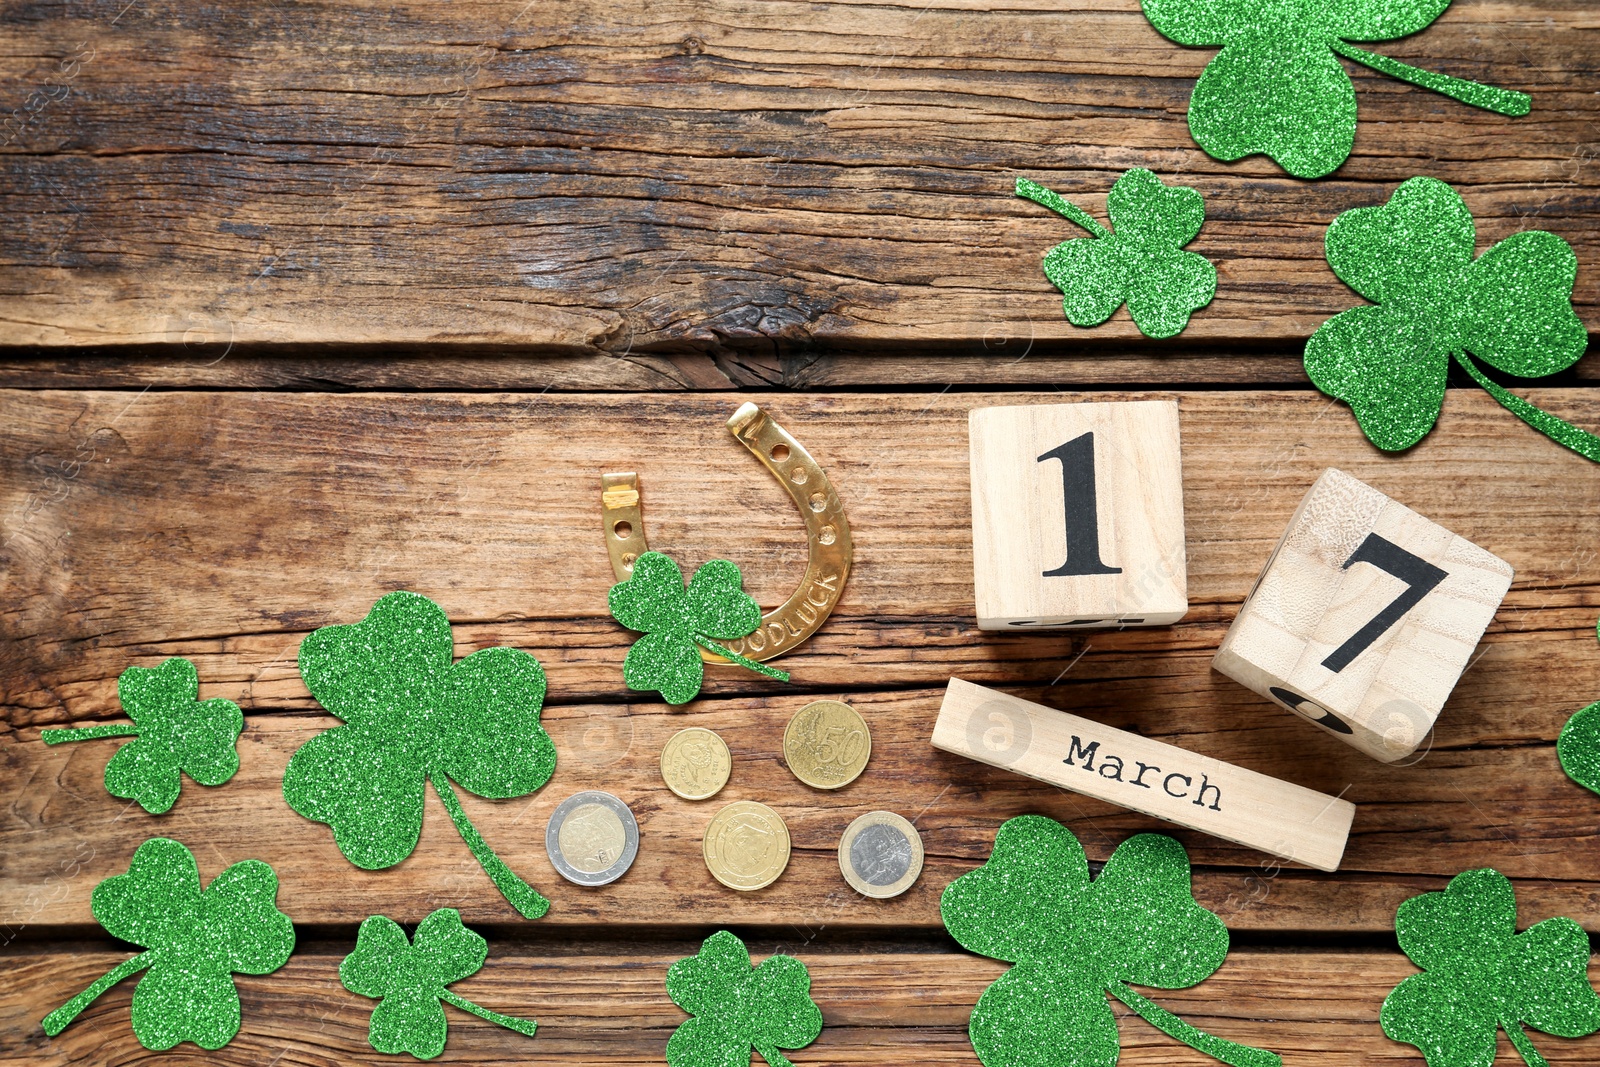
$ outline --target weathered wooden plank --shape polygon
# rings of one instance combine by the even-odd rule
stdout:
[[[1179,48],[1157,35],[1130,0],[1076,7],[875,4],[674,0],[653,5],[650,19],[584,2],[362,3],[180,13],[105,1],[23,7],[8,15],[0,87],[16,109],[6,128],[0,208],[11,222],[0,278],[0,320],[12,345],[176,344],[202,335],[239,343],[466,344],[545,352],[781,352],[845,344],[916,350],[929,341],[979,353],[989,341],[1138,339],[1124,311],[1093,335],[1067,325],[1037,261],[1071,227],[1009,193],[1016,172],[1049,182],[1094,212],[1120,170],[1145,164],[1204,192],[1210,221],[1194,248],[1219,263],[1219,294],[1184,336],[1195,342],[1297,339],[1354,299],[1324,265],[1321,232],[1339,210],[1379,202],[1405,177],[1426,172],[1462,187],[1486,241],[1538,224],[1572,240],[1582,264],[1577,301],[1590,326],[1600,325],[1600,227],[1595,226],[1594,124],[1600,75],[1584,0],[1460,0],[1427,31],[1381,49],[1415,64],[1531,91],[1535,112],[1520,121],[1490,115],[1358,69],[1363,119],[1352,160],[1329,181],[1292,181],[1263,159],[1220,165],[1196,149],[1185,128],[1186,97],[1212,50]]]
[[[287,754],[322,723],[292,667],[298,643],[313,626],[358,618],[384,590],[406,586],[434,594],[457,621],[458,653],[505,642],[537,652],[551,673],[550,727],[564,759],[556,781],[527,803],[467,802],[491,842],[558,903],[548,922],[663,921],[932,925],[941,885],[982,858],[1002,817],[1042,809],[1070,822],[1100,858],[1124,835],[1158,824],[934,751],[926,744],[941,684],[954,673],[1357,801],[1361,807],[1344,876],[1275,875],[1259,856],[1180,832],[1201,866],[1198,891],[1242,928],[1384,930],[1398,900],[1463,868],[1492,863],[1527,881],[1533,901],[1600,927],[1593,797],[1562,779],[1549,746],[1565,716],[1600,692],[1600,657],[1595,646],[1597,500],[1591,470],[1472,391],[1455,391],[1437,433],[1408,457],[1381,457],[1362,442],[1343,409],[1309,393],[1181,393],[1192,616],[1172,629],[1072,635],[979,636],[972,613],[964,419],[971,405],[1019,401],[1003,395],[762,397],[829,469],[855,522],[858,566],[835,618],[788,662],[804,692],[844,693],[874,720],[878,748],[867,776],[825,805],[783,770],[772,739],[803,698],[763,680],[713,672],[708,698],[684,714],[630,698],[619,682],[626,636],[603,616],[609,571],[596,529],[598,472],[640,469],[653,542],[692,563],[712,555],[739,559],[764,603],[786,596],[804,551],[791,507],[720,428],[732,403],[716,397],[0,393],[5,527],[3,695],[9,736],[0,869],[12,924],[83,924],[92,882],[123,867],[138,839],[162,831],[275,862],[316,921],[352,921],[374,901],[415,920],[445,891],[477,921],[511,919],[433,804],[418,854],[392,873],[362,874],[337,857],[326,830],[290,813],[276,791]],[[1415,768],[1382,768],[1209,671],[1208,658],[1300,495],[1323,464],[1335,463],[1512,561],[1519,580],[1443,717],[1431,751]],[[38,725],[113,716],[116,674],[176,653],[196,658],[207,695],[236,698],[250,711],[244,771],[226,788],[191,788],[168,817],[123,814],[98,781],[112,742],[46,750]],[[771,801],[792,821],[797,860],[773,891],[737,899],[712,886],[698,857],[699,825],[711,811],[670,798],[655,779],[654,756],[668,732],[692,720],[720,729],[741,759],[728,795]],[[542,855],[542,822],[562,796],[585,787],[611,788],[637,807],[648,837],[637,869],[612,890],[593,895],[556,881]],[[888,906],[856,899],[839,879],[830,849],[849,817],[876,806],[922,815],[930,864],[918,889]],[[1544,390],[1533,399],[1580,421],[1600,423],[1600,403],[1586,390]],[[89,852],[72,879],[59,864]],[[240,825],[241,804],[264,822]]]
[[[288,345],[273,355],[249,354],[238,348],[207,357],[98,350],[95,354],[7,356],[0,347],[0,388],[69,389],[181,388],[328,391],[355,390],[545,391],[552,392],[715,390],[741,387],[815,389],[956,386],[1002,387],[1112,385],[1123,387],[1181,388],[1196,384],[1303,385],[1308,383],[1301,356],[1273,353],[1225,354],[1197,346],[1165,347],[1145,355],[1130,346],[1107,350],[1082,344],[1035,343],[1023,338],[991,338],[976,355],[953,355],[930,343],[913,356],[896,354],[893,348],[874,353],[757,354],[753,353],[548,357],[520,357],[505,354],[400,356],[364,354],[340,357],[307,355]],[[1571,375],[1580,382],[1600,377],[1600,350],[1575,363]]]
[[[660,1062],[667,1039],[686,1016],[665,994],[666,967],[698,946],[690,941],[620,951],[585,945],[518,945],[492,937],[485,969],[451,988],[464,997],[499,1011],[536,1018],[540,1031],[529,1039],[447,1007],[450,1033],[442,1060],[493,1064]],[[1359,952],[1312,949],[1273,952],[1236,948],[1216,975],[1190,990],[1148,991],[1164,1007],[1217,1036],[1279,1051],[1288,1062],[1314,1067],[1422,1062],[1416,1048],[1387,1040],[1376,1019],[1384,995],[1414,969],[1397,950]],[[805,961],[825,1024],[817,1042],[791,1055],[795,1063],[880,1064],[893,1063],[974,1064],[966,1029],[972,1005],[1005,965],[961,952],[900,953],[810,945],[801,937],[750,937],[753,958],[784,950]],[[337,981],[337,963],[352,942],[307,945],[273,976],[239,978],[244,1026],[236,1040],[205,1059],[222,1065],[389,1063],[365,1042],[371,1003],[344,990]],[[37,1024],[42,1016],[126,957],[92,946],[10,952],[0,988],[0,1061],[43,1065],[134,1060],[144,1056],[127,1023],[134,981],[115,986],[56,1039],[46,1039]],[[1122,1065],[1197,1064],[1200,1058],[1115,1004],[1122,1041]],[[1535,1033],[1532,1040],[1552,1063],[1592,1063],[1600,1037],[1568,1040]],[[1600,965],[1591,964],[1591,982],[1600,976]]]
[[[1103,859],[1129,834],[1151,829],[1183,840],[1199,866],[1198,894],[1240,929],[1383,930],[1400,899],[1471,867],[1491,865],[1528,882],[1536,903],[1557,906],[1590,927],[1600,927],[1599,800],[1562,776],[1550,741],[1568,710],[1534,699],[1542,714],[1508,724],[1469,705],[1448,711],[1432,747],[1413,767],[1389,767],[1370,760],[1259,700],[1189,707],[1171,688],[1121,684],[1095,696],[1096,718],[1353,801],[1358,810],[1339,876],[1281,876],[1282,865],[1256,851],[935,750],[929,742],[940,696],[937,690],[849,696],[875,731],[872,762],[864,776],[838,793],[824,794],[799,784],[783,765],[776,738],[807,697],[704,701],[685,714],[658,704],[552,707],[544,718],[560,755],[556,776],[537,795],[514,801],[462,800],[475,824],[508,863],[553,900],[548,925],[755,923],[813,926],[938,927],[937,897],[948,882],[987,857],[998,823],[1018,813],[1044,812],[1072,826],[1094,859]],[[407,922],[448,904],[476,921],[517,921],[471,858],[435,797],[425,800],[422,838],[412,858],[387,872],[361,872],[340,858],[327,827],[304,820],[283,803],[280,783],[289,755],[332,717],[265,713],[251,716],[240,744],[242,770],[224,787],[189,785],[173,811],[156,819],[106,793],[101,778],[116,741],[50,748],[30,729],[16,731],[1,752],[0,921],[19,927],[87,923],[89,894],[97,880],[121,871],[145,836],[173,836],[221,862],[253,857],[273,863],[300,922],[355,922],[377,907]],[[574,792],[594,787],[615,793],[632,807],[640,824],[641,852],[628,876],[600,891],[560,881],[544,854],[544,827],[557,803]],[[778,810],[788,825],[795,852],[785,875],[770,889],[742,895],[716,885],[700,858],[704,826],[722,803],[756,799]],[[923,877],[906,895],[884,903],[859,897],[841,879],[835,852],[840,835],[854,816],[885,807],[917,822],[927,855]],[[676,799],[661,783],[656,759],[667,736],[688,724],[716,729],[735,755],[731,783],[711,802]],[[1069,697],[1105,686],[1066,687]]]
[[[618,654],[629,638],[605,617],[605,592],[613,580],[599,537],[598,476],[604,469],[640,471],[651,543],[691,565],[715,556],[737,560],[755,597],[771,605],[788,595],[804,564],[803,535],[791,503],[722,428],[736,401],[712,396],[372,396],[13,392],[0,394],[0,423],[10,428],[0,456],[4,632],[22,644],[0,663],[0,690],[15,724],[106,713],[110,681],[136,656],[202,656],[201,678],[251,690],[289,678],[299,638],[316,625],[359,618],[382,592],[405,586],[435,597],[457,622],[464,649],[506,641],[540,650],[550,668],[553,691],[563,701],[622,699]],[[853,522],[860,560],[832,622],[788,661],[799,678],[862,688],[941,684],[958,669],[986,682],[1047,683],[1090,644],[1098,654],[1208,653],[1255,578],[1302,493],[1324,466],[1337,465],[1513,563],[1519,578],[1491,634],[1525,631],[1541,609],[1580,609],[1536,626],[1581,629],[1599,597],[1600,490],[1587,463],[1524,427],[1477,390],[1451,390],[1440,428],[1410,455],[1383,456],[1364,442],[1343,405],[1308,392],[1180,393],[1191,614],[1180,626],[1148,633],[979,637],[974,629],[965,413],[972,407],[1029,400],[1006,394],[759,396],[827,468]],[[1581,423],[1600,426],[1600,402],[1587,389],[1530,392],[1530,397]],[[710,692],[748,692],[748,680],[715,672]],[[1053,393],[1051,400],[1153,395]]]

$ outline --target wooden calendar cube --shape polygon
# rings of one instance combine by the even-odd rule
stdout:
[[[1174,400],[981,408],[970,412],[969,427],[976,605],[979,627],[986,630],[1062,627],[1114,627],[1171,624],[1186,614],[1187,600],[1178,411]]]
[[[1213,660],[1216,669],[1382,761],[1393,762],[1412,753],[1428,733],[1510,585],[1514,571],[1506,562],[1343,472],[1326,469],[1305,496]]]

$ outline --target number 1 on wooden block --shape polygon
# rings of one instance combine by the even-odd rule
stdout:
[[[969,427],[976,616],[981,629],[1159,625],[1176,622],[1187,610],[1178,409],[1174,401],[1117,401],[979,408],[970,412]]]
[[[1039,456],[1038,461],[1058,460],[1061,465],[1067,559],[1059,567],[1041,572],[1044,577],[1120,574],[1123,568],[1106,566],[1100,558],[1099,526],[1094,455],[1094,435],[1091,430]]]

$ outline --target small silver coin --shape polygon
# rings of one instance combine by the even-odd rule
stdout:
[[[556,871],[569,881],[586,886],[601,886],[617,880],[629,869],[637,854],[639,842],[638,826],[630,809],[617,797],[601,791],[582,791],[564,800],[552,814],[546,830],[546,847],[549,858]]]
[[[869,884],[876,887],[888,886],[900,880],[910,869],[913,857],[909,840],[896,828],[885,824],[868,826],[861,831],[852,843],[850,850],[851,867]]]
[[[924,857],[920,837],[911,823],[900,816],[885,810],[862,815],[848,827],[841,839],[839,850],[840,871],[852,887],[867,897],[886,899],[905,893],[920,875]]]

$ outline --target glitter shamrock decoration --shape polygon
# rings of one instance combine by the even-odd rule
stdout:
[[[1572,780],[1596,793],[1600,793],[1600,701],[1585,707],[1574,713],[1563,727],[1557,743],[1558,758],[1564,770]],[[1596,633],[1600,636],[1600,626]]]
[[[645,634],[627,652],[622,673],[629,689],[659,691],[668,704],[686,704],[698,694],[704,677],[700,647],[762,675],[787,682],[789,674],[739,655],[717,641],[738,639],[754,632],[761,623],[760,608],[742,588],[742,577],[735,563],[712,559],[697,569],[686,589],[677,563],[660,552],[645,552],[636,559],[630,578],[611,587],[608,598],[611,614],[623,627]]]
[[[1494,869],[1479,869],[1458,874],[1443,891],[1423,893],[1400,904],[1394,928],[1403,951],[1425,972],[1406,978],[1386,997],[1379,1016],[1388,1037],[1422,1049],[1429,1067],[1491,1067],[1496,1055],[1497,1029],[1503,1029],[1529,1067],[1546,1067],[1546,1062],[1523,1031],[1523,1024],[1557,1036],[1578,1037],[1600,1030],[1600,1000],[1586,978],[1591,945],[1585,931],[1570,918],[1550,918],[1517,935],[1515,894],[1509,879]]]
[[[215,786],[228,781],[240,766],[235,746],[245,721],[237,704],[219,697],[198,702],[198,675],[192,662],[174,656],[154,668],[129,667],[118,677],[118,699],[134,726],[115,724],[73,729],[46,729],[40,732],[46,745],[108,737],[135,737],[121,747],[108,763],[104,775],[105,788],[114,796],[135,800],[151,814],[168,812],[180,794],[182,771],[202,785]]]
[[[1073,238],[1056,245],[1043,259],[1044,274],[1064,293],[1063,307],[1067,319],[1078,327],[1091,327],[1103,323],[1125,302],[1139,330],[1150,338],[1166,338],[1183,331],[1193,311],[1211,302],[1216,288],[1216,268],[1202,256],[1182,248],[1196,237],[1205,219],[1201,194],[1189,187],[1166,187],[1154,173],[1137,167],[1124,173],[1114,184],[1108,196],[1107,211],[1115,230],[1108,230],[1088,214],[1049,189],[1021,177],[1016,180],[1015,193],[1051,209],[1095,235],[1091,238]]]
[[[44,1033],[55,1037],[96,998],[121,980],[144,969],[133,998],[131,1014],[133,1033],[147,1050],[167,1050],[186,1040],[211,1051],[229,1043],[241,1025],[240,1001],[232,974],[265,975],[282,967],[295,947],[293,922],[275,907],[278,880],[271,867],[257,859],[234,863],[203,889],[195,859],[182,843],[164,838],[150,838],[137,848],[127,874],[112,876],[97,885],[90,900],[93,914],[109,934],[147,949],[113,969],[43,1020]]]
[[[283,776],[283,794],[291,807],[305,817],[331,825],[339,850],[359,868],[380,869],[395,865],[413,853],[422,826],[425,785],[430,780],[465,843],[507,900],[525,918],[538,919],[548,910],[548,901],[513,873],[486,844],[462,809],[451,782],[483,797],[502,799],[524,796],[546,783],[555,768],[555,748],[539,721],[547,681],[538,660],[519,650],[502,647],[481,650],[454,664],[450,624],[444,612],[428,598],[409,592],[394,592],[380,599],[361,623],[323,627],[306,638],[299,651],[299,671],[315,699],[345,723],[313,737],[294,753]]]
[[[1210,155],[1225,162],[1262,152],[1298,178],[1317,178],[1332,172],[1346,160],[1353,144],[1357,115],[1357,99],[1350,79],[1335,54],[1411,84],[1438,92],[1470,105],[1513,117],[1529,113],[1530,96],[1419,69],[1348,44],[1349,40],[1386,41],[1421,31],[1442,14],[1451,0],[1141,0],[1145,15],[1160,33],[1181,46],[1222,47],[1203,72],[1192,92],[1188,120],[1193,139]]]
[[[1213,974],[1226,958],[1230,935],[1221,920],[1192,899],[1188,858],[1180,843],[1165,835],[1139,834],[1121,843],[1091,883],[1086,855],[1069,829],[1048,817],[1027,815],[1010,819],[1000,827],[991,856],[983,866],[954,880],[941,898],[941,915],[950,934],[970,951],[1016,964],[984,991],[972,1013],[968,1033],[980,1060],[988,1067],[1112,1067],[1119,1058],[1119,1032],[1106,994],[1110,994],[1164,1033],[1233,1067],[1280,1067],[1279,1055],[1220,1039],[1197,1029],[1134,991],[1127,983],[1170,989],[1191,987]]]
[[[751,1046],[772,1067],[793,1067],[778,1050],[802,1048],[816,1039],[822,1028],[822,1013],[809,996],[810,977],[802,961],[786,955],[773,955],[754,969],[743,941],[725,929],[706,939],[697,955],[677,961],[669,969],[665,986],[671,999],[693,1017],[681,1024],[670,1038],[665,1052],[669,1067],[724,1067],[748,1063]]]
[[[444,1049],[448,1024],[440,1001],[531,1037],[538,1024],[489,1011],[449,991],[447,986],[479,972],[487,958],[487,944],[481,936],[463,926],[457,909],[442,908],[431,913],[417,925],[414,941],[409,941],[400,926],[383,915],[369,917],[360,925],[356,947],[340,964],[340,982],[352,993],[380,1001],[369,1020],[369,1044],[379,1052],[394,1054],[405,1052],[419,1059],[435,1059]]]
[[[1449,184],[1416,176],[1403,183],[1384,206],[1345,211],[1329,226],[1325,241],[1328,264],[1343,281],[1374,304],[1347,309],[1322,324],[1307,342],[1303,361],[1311,380],[1324,392],[1349,404],[1367,437],[1382,450],[1405,450],[1426,435],[1439,417],[1451,358],[1508,410],[1553,439],[1592,460],[1600,461],[1600,439],[1518,398],[1485,376],[1473,356],[1510,375],[1537,377],[1560,371],[1580,359],[1588,337],[1570,302],[1578,262],[1567,241],[1544,231],[1525,231],[1502,240],[1475,260],[1475,227],[1469,210]]]

